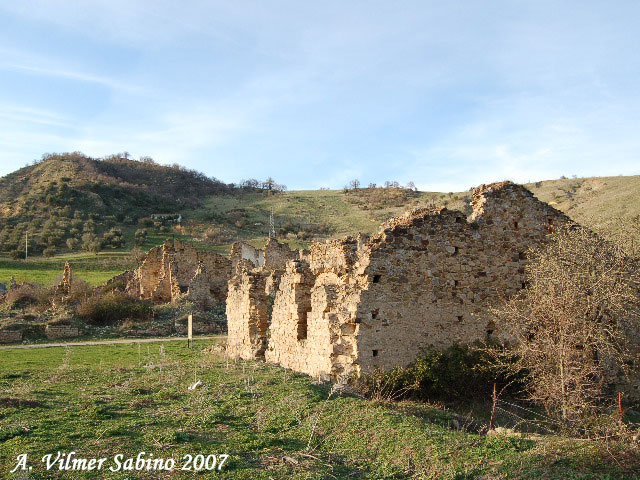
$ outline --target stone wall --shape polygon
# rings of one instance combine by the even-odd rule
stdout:
[[[249,359],[254,358],[264,359],[265,349],[267,345],[268,325],[273,303],[273,298],[279,287],[280,278],[284,272],[283,268],[288,259],[294,259],[298,253],[290,250],[286,245],[281,245],[275,239],[270,239],[267,243],[263,257],[264,261],[262,265],[257,266],[246,259],[238,258],[235,273],[229,282],[226,310],[228,325],[228,345],[227,350],[232,357]],[[240,247],[236,247],[236,251],[240,251]]]
[[[49,339],[70,338],[77,337],[80,335],[79,328],[67,325],[47,325],[45,328],[45,334]]]
[[[18,331],[0,330],[0,343],[16,343],[22,341],[22,332]]]
[[[376,235],[314,243],[309,253],[300,254],[300,259],[288,262],[276,293],[271,318],[262,310],[259,292],[263,285],[255,285],[257,272],[246,272],[230,281],[227,311],[229,322],[229,355],[245,358],[261,358],[264,351],[265,360],[316,376],[333,378],[411,363],[425,346],[442,349],[456,342],[465,343],[498,336],[488,308],[523,288],[527,248],[543,242],[552,227],[569,221],[565,215],[537,199],[524,187],[507,182],[477,187],[473,193],[473,212],[468,218],[463,212],[437,208],[417,210],[387,221]]]
[[[151,249],[140,266],[130,274],[126,274],[123,278],[127,281],[126,291],[131,295],[141,299],[148,299],[156,303],[165,303],[174,301],[181,297],[190,299],[203,308],[225,300],[227,291],[227,283],[231,275],[231,260],[225,257],[212,252],[198,251],[195,247],[176,240],[168,240],[162,245]]]
[[[250,261],[252,267],[261,267],[264,263],[264,251],[256,248],[244,242],[235,242],[232,246],[230,257],[232,264],[232,273],[236,272],[239,264],[244,260]]]

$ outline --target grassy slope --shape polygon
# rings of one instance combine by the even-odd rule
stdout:
[[[226,255],[234,240],[242,239],[260,247],[264,245],[268,231],[270,211],[273,207],[277,227],[290,223],[297,225],[328,225],[329,234],[313,233],[311,238],[316,239],[375,232],[382,221],[413,206],[420,206],[432,203],[445,204],[450,208],[464,208],[464,199],[468,192],[450,194],[446,193],[421,192],[403,202],[394,202],[369,205],[357,204],[340,190],[323,190],[319,191],[293,191],[275,195],[267,195],[256,193],[234,194],[223,193],[203,198],[201,207],[183,211],[187,227],[186,234],[153,232],[150,228],[150,234],[143,250],[159,244],[168,236],[193,241],[202,248],[207,248]],[[576,220],[606,232],[612,217],[619,216],[629,219],[640,214],[640,176],[608,177],[550,180],[527,185],[537,197],[555,206]],[[99,254],[78,254],[70,257],[80,277],[94,284],[101,283],[132,264],[127,252],[132,246],[133,233],[137,227],[124,226],[123,230],[128,242],[125,248]],[[6,282],[12,274],[18,279],[51,283],[60,276],[65,257],[57,256],[53,259],[38,258],[26,263],[9,261],[6,257],[0,259],[0,282]],[[201,241],[204,231],[212,225],[219,225],[226,231],[226,237],[215,245]],[[288,239],[291,246],[296,248],[307,247],[311,240]],[[237,227],[234,223],[239,218],[243,220],[243,227]],[[104,261],[107,253],[110,261]]]
[[[553,180],[526,185],[540,200],[547,202],[564,212],[572,218],[597,230],[605,232],[609,230],[613,217],[620,217],[629,220],[640,215],[640,176],[620,176],[616,177],[601,177]]]
[[[295,225],[326,225],[330,227],[329,234],[315,234],[313,239],[338,238],[348,235],[355,235],[359,232],[370,234],[376,232],[383,221],[393,216],[400,214],[410,207],[418,207],[436,202],[441,204],[445,202],[454,208],[463,208],[459,193],[454,197],[448,194],[428,192],[420,192],[402,204],[379,205],[371,206],[365,209],[349,201],[341,190],[318,190],[314,191],[291,191],[275,195],[266,195],[254,193],[241,195],[218,195],[207,198],[202,208],[185,214],[187,222],[197,225],[210,221],[232,226],[233,213],[240,214],[246,224],[241,228],[234,228],[230,241],[219,244],[214,249],[220,253],[228,253],[234,240],[243,240],[259,247],[264,246],[268,232],[270,214],[273,208],[276,227],[291,223]],[[311,241],[288,240],[291,246],[296,248],[307,247]]]
[[[450,430],[451,416],[442,410],[407,402],[392,404],[367,401],[345,394],[330,394],[329,386],[280,368],[261,363],[225,361],[214,354],[201,354],[202,341],[192,351],[177,343],[59,348],[32,350],[0,350],[0,475],[6,479],[17,455],[28,451],[33,470],[30,479],[54,478],[195,478],[194,472],[152,473],[45,473],[39,461],[43,454],[74,450],[84,457],[134,456],[142,450],[159,457],[180,459],[185,454],[229,453],[231,457],[221,473],[203,474],[201,478],[267,479],[272,478],[435,478],[510,478],[519,479],[638,478],[639,459],[637,449],[549,437],[534,440],[511,437],[492,437]],[[191,392],[186,389],[197,377],[205,386]],[[15,399],[34,402],[19,408],[13,405]]]

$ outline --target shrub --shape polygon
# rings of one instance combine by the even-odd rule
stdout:
[[[66,241],[67,248],[72,251],[76,250],[78,248],[79,242],[76,238],[68,238]]]
[[[152,314],[152,310],[149,303],[135,299],[121,293],[113,292],[103,295],[96,295],[85,300],[77,307],[76,312],[79,316],[89,323],[94,325],[101,326],[112,325],[124,319],[130,319],[147,320]]]
[[[154,224],[153,220],[150,218],[141,218],[138,220],[138,224],[142,227],[146,227],[148,228],[153,226]]]
[[[10,254],[12,259],[16,260],[19,259],[24,259],[25,257],[25,250],[20,248],[12,250]]]
[[[45,287],[25,284],[9,290],[5,298],[6,303],[12,308],[22,308],[28,306],[50,306],[51,289]]]
[[[411,365],[405,368],[397,367],[388,372],[378,372],[362,377],[361,386],[365,393],[383,396],[387,398],[412,397],[422,400],[433,399],[472,398],[484,397],[489,398],[495,381],[502,387],[511,384],[512,390],[520,386],[519,378],[509,377],[496,367],[490,355],[475,347],[454,345],[443,351],[427,351]]]
[[[48,247],[43,250],[43,255],[46,257],[52,257],[54,256],[56,251],[54,247]]]
[[[135,233],[135,241],[136,245],[140,246],[144,244],[146,242],[148,233],[146,229],[137,229]]]

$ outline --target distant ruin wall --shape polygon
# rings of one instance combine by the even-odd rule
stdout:
[[[22,332],[18,331],[0,330],[0,343],[16,343],[22,341]]]
[[[127,281],[126,292],[140,299],[148,299],[158,303],[165,303],[174,301],[180,298],[189,298],[202,308],[206,308],[214,304],[225,300],[227,291],[227,283],[231,276],[231,260],[225,257],[212,252],[198,251],[195,247],[176,240],[172,241],[168,240],[162,245],[151,249],[140,266],[129,275],[122,278]]]
[[[45,334],[48,339],[71,338],[80,336],[79,328],[66,325],[47,325],[45,328]]]

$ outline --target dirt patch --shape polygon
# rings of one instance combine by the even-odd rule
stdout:
[[[10,407],[15,407],[22,408],[20,407],[29,408],[35,408],[43,406],[42,402],[37,401],[33,400],[24,400],[15,398],[7,397],[0,397],[0,406],[9,408]]]

